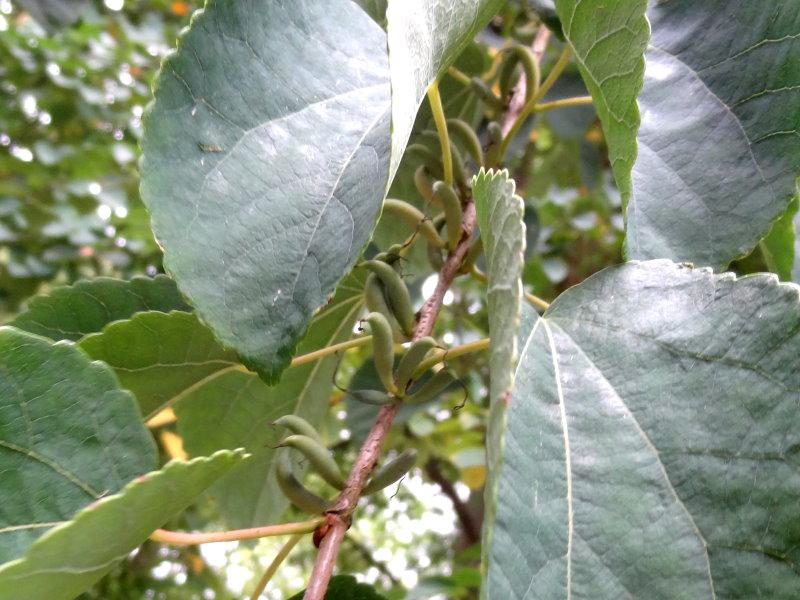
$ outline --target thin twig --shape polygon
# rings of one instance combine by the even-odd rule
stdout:
[[[284,544],[263,575],[257,584],[251,596],[250,600],[258,600],[258,599],[275,573],[294,547],[304,536],[303,534],[295,534]]]
[[[460,499],[452,482],[445,477],[441,470],[437,459],[431,459],[426,464],[424,468],[426,473],[430,479],[440,487],[442,491],[452,502],[457,516],[461,524],[461,528],[468,545],[472,545],[480,540],[481,532],[481,526],[475,515],[467,504]]]
[[[196,545],[206,543],[233,541],[291,534],[311,533],[325,520],[321,518],[316,518],[307,521],[279,524],[246,529],[212,532],[204,532],[192,533],[171,531],[160,529],[155,530],[150,536],[150,540],[172,545]]]
[[[387,435],[400,404],[393,403],[382,407],[359,452],[344,489],[327,513],[326,531],[320,545],[319,550],[303,600],[323,600],[345,533],[349,526],[367,478],[377,462],[382,445]],[[469,249],[476,218],[474,203],[470,197],[464,205],[462,226],[463,234],[456,248],[448,257],[440,272],[435,290],[420,309],[413,339],[417,340],[431,333],[443,301],[444,296],[454,280]]]

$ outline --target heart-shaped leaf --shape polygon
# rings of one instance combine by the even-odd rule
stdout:
[[[9,323],[20,329],[56,340],[67,339],[76,341],[86,335],[97,332],[111,322],[129,318],[137,312],[155,310],[166,312],[172,310],[191,310],[178,291],[174,281],[162,274],[153,278],[140,277],[124,280],[102,277],[78,282],[70,286],[58,287],[48,294],[33,297],[25,310]]]
[[[672,599],[755,598],[788,600],[800,596],[800,577],[795,566],[800,558],[798,450],[800,446],[800,334],[800,300],[798,287],[778,283],[774,276],[759,275],[738,279],[659,260],[607,269],[561,295],[534,326],[522,354],[509,407],[508,433],[486,591],[491,599],[531,597],[567,599],[571,597]]]
[[[199,458],[188,462],[172,461],[161,470],[143,475],[130,483],[118,494],[106,497],[81,511],[73,520],[61,524],[49,531],[32,545],[24,557],[0,567],[0,600],[40,599],[55,600],[71,600],[98,580],[147,539],[154,530],[184,510],[211,484],[243,459],[242,452],[222,451],[210,457]]]
[[[257,3],[211,1],[180,40],[178,51],[165,61],[144,127],[141,194],[151,213],[154,231],[165,251],[165,266],[222,343],[238,352],[247,366],[274,382],[289,360],[314,311],[324,304],[340,279],[348,272],[375,225],[387,185],[389,158],[389,87],[385,32],[351,0],[302,3],[285,0],[270,0]]]
[[[251,455],[210,490],[224,519],[232,528],[248,527],[271,522],[278,518],[287,504],[272,476],[273,448],[280,434],[269,425],[284,414],[296,413],[316,424],[320,423],[326,409],[337,359],[334,355],[290,368],[278,384],[270,387],[236,360],[235,354],[221,346],[206,327],[193,314],[181,313],[142,312],[129,320],[112,323],[100,333],[86,337],[79,345],[93,357],[106,362],[115,369],[123,385],[135,393],[145,414],[151,416],[167,406],[174,407],[178,420],[178,431],[190,456],[204,456],[223,448],[245,448]],[[299,346],[301,352],[306,353],[343,341],[351,335],[353,325],[362,308],[363,273],[343,280],[332,302],[315,316],[310,330]]]
[[[0,563],[19,557],[33,541],[59,522],[70,520],[77,511],[109,493],[115,493],[130,480],[156,467],[155,445],[142,422],[133,397],[120,388],[112,370],[100,363],[93,362],[73,344],[61,342],[57,343],[10,327],[1,327],[0,332],[0,471],[3,483],[0,487]]]

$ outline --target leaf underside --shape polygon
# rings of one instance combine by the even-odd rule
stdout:
[[[800,521],[800,475],[797,452],[800,447],[800,290],[763,274],[742,279],[691,269],[664,260],[608,268],[562,295],[534,326],[520,360],[510,404],[505,460],[500,477],[499,503],[487,583],[488,598],[568,598],[572,597],[673,599],[787,599],[800,596]]]
[[[718,267],[748,253],[785,209],[795,191],[795,180],[800,172],[800,136],[797,129],[800,106],[800,3],[783,0],[765,0],[755,3],[720,0],[671,0],[651,2],[647,13],[654,31],[646,55],[647,70],[639,102],[643,120],[638,134],[639,152],[633,171],[633,193],[628,205],[626,250],[630,258],[643,259],[663,257]]]
[[[144,125],[141,195],[151,213],[155,235],[164,247],[166,268],[222,343],[238,352],[247,366],[274,382],[288,362],[314,311],[324,304],[341,278],[349,271],[375,225],[387,184],[389,161],[389,79],[385,32],[350,0],[301,3],[285,0],[226,2],[210,0],[180,40],[178,51],[165,61]]]

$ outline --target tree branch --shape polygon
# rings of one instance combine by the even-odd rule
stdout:
[[[526,77],[523,72],[519,78],[511,93],[511,97],[509,101],[508,109],[503,116],[501,123],[501,129],[504,137],[508,135],[512,127],[524,108],[525,104],[526,87],[530,84],[526,81]],[[550,38],[550,31],[545,25],[540,26],[532,43],[532,52],[537,63],[540,63]]]
[[[481,526],[469,506],[460,499],[452,482],[445,477],[441,470],[437,459],[430,459],[425,466],[425,470],[429,478],[440,487],[442,491],[452,502],[457,516],[461,525],[462,531],[467,541],[467,545],[471,545],[479,541],[481,536]]]
[[[320,532],[323,536],[303,600],[323,600],[346,531],[349,527],[367,478],[377,462],[381,448],[401,403],[392,403],[381,408],[375,421],[361,448],[344,488],[331,508],[326,513],[327,521]],[[464,204],[461,239],[455,250],[449,255],[440,272],[435,290],[419,310],[413,341],[431,334],[445,294],[452,284],[469,249],[471,236],[475,226],[476,217],[474,202],[469,198]]]

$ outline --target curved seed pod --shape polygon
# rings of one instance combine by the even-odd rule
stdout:
[[[327,482],[334,487],[341,490],[345,484],[345,480],[338,466],[330,454],[327,447],[319,443],[311,437],[296,434],[287,437],[279,443],[278,447],[290,447],[295,449],[302,453],[309,461],[313,469]]]
[[[514,44],[507,49],[507,55],[502,64],[499,77],[499,84],[503,98],[506,98],[510,92],[512,78],[515,67],[519,64],[522,68],[526,78],[525,95],[526,104],[534,95],[538,93],[540,82],[540,78],[539,67],[531,50],[526,46],[522,44]]]
[[[460,273],[470,273],[477,259],[483,252],[483,242],[481,237],[477,236],[472,242],[459,270]]]
[[[404,476],[416,464],[417,452],[414,448],[406,450],[394,459],[376,470],[373,474],[367,485],[363,488],[362,495],[369,495],[381,490],[394,483]]]
[[[427,202],[431,202],[433,198],[433,193],[432,189],[433,181],[425,165],[421,165],[415,170],[414,179],[415,185],[422,198]]]
[[[430,350],[437,346],[436,341],[431,337],[423,337],[413,342],[401,359],[395,372],[395,383],[399,392],[404,393],[417,367],[425,357]]]
[[[487,126],[488,142],[485,153],[485,164],[490,167],[495,166],[497,162],[499,150],[502,144],[503,138],[502,128],[499,123],[492,121]]]
[[[380,406],[391,403],[395,401],[395,397],[384,391],[367,389],[361,390],[351,390],[347,389],[343,391],[353,399],[359,402],[370,405]]]
[[[462,156],[456,145],[451,143],[450,146],[454,179],[460,188],[467,189],[467,182],[464,169],[464,164]],[[430,142],[436,146],[434,152],[440,151],[441,144],[438,132],[431,130],[425,130],[420,134],[422,138]]]
[[[515,53],[505,52],[504,50],[499,72],[498,81],[498,85],[502,99],[507,100],[509,97],[511,91],[512,85],[511,81],[516,67],[519,61]]]
[[[321,437],[315,428],[307,421],[301,417],[292,414],[288,414],[279,418],[272,423],[273,426],[285,427],[295,434],[302,435],[312,438],[320,444],[325,445]]]
[[[411,157],[416,159],[431,173],[436,177],[441,177],[443,173],[443,166],[440,157],[424,144],[415,143],[409,145],[406,149],[405,153]]]
[[[437,181],[433,186],[434,196],[439,199],[444,209],[446,221],[447,237],[447,243],[448,247],[451,251],[455,249],[459,242],[462,234],[462,210],[460,201],[455,191],[445,183],[441,181]]]
[[[478,167],[483,166],[484,160],[482,147],[475,131],[468,123],[461,119],[452,118],[447,120],[448,131],[452,132],[460,141],[465,149],[472,157]]]
[[[445,243],[439,235],[432,223],[421,211],[414,206],[404,201],[386,198],[383,205],[384,210],[400,218],[417,231],[419,231],[430,243],[439,248],[445,247]]]
[[[377,312],[384,315],[389,322],[392,330],[394,340],[400,343],[406,342],[407,338],[386,301],[383,285],[374,273],[369,273],[366,279],[364,290],[365,304],[370,312]]]
[[[318,515],[324,514],[329,507],[330,503],[304,487],[297,479],[292,472],[290,461],[287,456],[279,460],[276,472],[276,480],[282,492],[291,503],[302,510],[311,514]]]
[[[404,333],[410,337],[413,333],[415,320],[413,308],[408,289],[399,274],[389,265],[384,262],[376,260],[365,261],[362,265],[377,275],[383,285],[387,302],[392,312],[399,323]]]
[[[479,78],[473,77],[470,84],[470,88],[478,97],[492,108],[498,111],[502,111],[506,109],[503,101],[494,94],[489,85]]]
[[[405,397],[404,401],[410,403],[420,403],[430,400],[442,392],[448,386],[456,380],[455,375],[448,369],[442,369],[437,372],[427,381],[411,394]]]
[[[394,349],[391,328],[386,318],[381,314],[377,312],[373,312],[368,315],[365,320],[370,324],[372,336],[373,354],[373,359],[376,371],[380,379],[386,390],[395,395],[397,391],[393,378],[394,356]],[[382,262],[389,270],[392,268]]]

